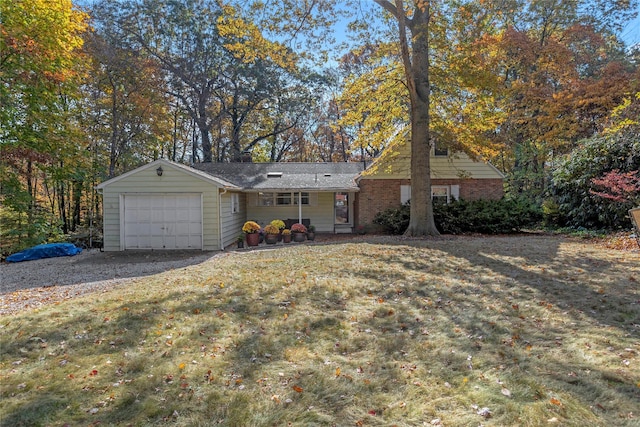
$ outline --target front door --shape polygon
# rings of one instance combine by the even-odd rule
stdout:
[[[351,223],[350,206],[350,193],[340,192],[335,194],[335,200],[334,204],[335,214],[335,225],[346,225]]]

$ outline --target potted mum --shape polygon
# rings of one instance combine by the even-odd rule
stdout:
[[[303,224],[299,223],[294,223],[291,228],[291,232],[293,233],[293,240],[296,242],[302,242],[306,239],[306,235],[307,229]]]
[[[276,226],[271,223],[267,225],[264,229],[265,235],[265,242],[268,244],[273,244],[277,243],[280,235],[280,229]]]
[[[287,229],[283,229],[281,235],[282,235],[282,239],[284,243],[290,243],[292,238],[291,231],[292,230]]]
[[[283,231],[286,227],[286,226],[283,220],[275,219],[271,221],[270,225],[273,225],[278,228],[279,232],[278,233],[278,241],[281,241],[282,239],[282,229]]]
[[[258,246],[260,240],[260,236],[259,232],[261,228],[257,222],[253,221],[248,221],[243,225],[242,230],[246,236],[247,246]]]

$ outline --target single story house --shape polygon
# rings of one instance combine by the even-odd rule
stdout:
[[[97,185],[103,196],[103,243],[105,251],[118,251],[130,249],[187,249],[220,250],[235,242],[245,220],[253,220],[264,226],[274,219],[281,219],[291,223],[300,221],[315,226],[317,232],[351,232],[355,222],[354,209],[355,194],[360,190],[354,180],[363,169],[360,163],[204,163],[192,167],[160,159]]]
[[[97,188],[103,194],[103,242],[105,251],[119,251],[131,249],[182,249],[221,250],[235,242],[245,221],[253,220],[264,226],[274,219],[281,219],[287,223],[300,222],[314,225],[319,233],[350,233],[357,224],[370,224],[376,212],[401,204],[410,198],[409,153],[406,145],[377,159],[367,170],[361,163],[203,163],[190,166],[160,159],[99,184]],[[502,197],[502,174],[489,164],[472,160],[463,154],[453,157],[433,154],[432,160],[433,196],[445,201],[460,197],[468,199]]]

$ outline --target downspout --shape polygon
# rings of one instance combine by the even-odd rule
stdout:
[[[222,215],[222,196],[227,193],[227,188],[223,188],[223,190],[219,195],[218,206],[219,210],[218,219],[218,225],[220,244],[220,250],[224,251],[224,243],[222,227],[221,225],[222,223],[221,219]]]
[[[104,243],[105,237],[104,222],[105,224],[104,217],[104,204],[103,207],[103,220],[102,239],[102,243],[100,247],[100,252],[104,252]],[[98,189],[96,185],[95,189],[97,193],[103,196],[103,201],[104,199],[103,189],[99,188]],[[90,225],[90,230],[92,230],[94,225]],[[92,206],[93,210],[94,206]]]

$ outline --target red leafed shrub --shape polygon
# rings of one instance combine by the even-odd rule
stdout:
[[[591,194],[610,200],[623,203],[632,203],[640,201],[640,177],[637,170],[623,173],[616,169],[606,173],[600,178],[593,178],[591,181],[594,185],[601,188],[601,191],[590,190]]]

